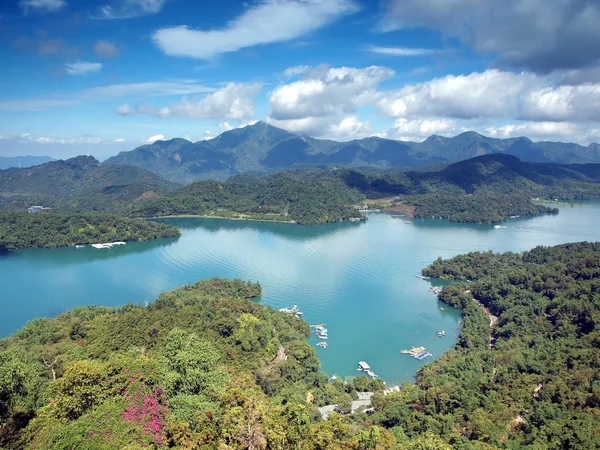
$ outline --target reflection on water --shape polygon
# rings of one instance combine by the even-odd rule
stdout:
[[[564,208],[559,215],[507,221],[505,229],[495,229],[490,225],[466,225],[437,220],[412,220],[371,213],[368,223],[347,223],[313,227],[263,222],[228,221],[217,219],[167,219],[182,230],[181,238],[133,243],[107,250],[66,248],[49,250],[24,250],[0,259],[3,313],[0,317],[0,335],[7,335],[34,317],[52,315],[81,304],[119,305],[128,302],[152,301],[160,292],[213,276],[234,277],[261,282],[264,292],[261,302],[276,308],[298,305],[309,323],[325,323],[329,331],[328,349],[316,349],[328,374],[356,375],[356,361],[365,359],[384,380],[394,383],[413,378],[416,369],[425,363],[400,354],[400,349],[423,345],[436,356],[452,346],[459,331],[460,313],[439,303],[428,288],[439,281],[423,281],[416,277],[422,268],[439,256],[446,257],[474,250],[521,251],[541,244],[550,245],[571,241],[600,239],[600,203],[573,208]],[[436,337],[439,330],[447,331],[444,338]],[[309,342],[317,344],[314,335]]]

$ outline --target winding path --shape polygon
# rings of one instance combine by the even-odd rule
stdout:
[[[498,321],[498,317],[492,314],[488,308],[487,308],[481,303],[471,295],[472,299],[482,307],[490,319],[489,329],[489,348],[490,350],[495,348],[495,343],[494,328]],[[471,291],[465,291],[465,293],[471,294]]]

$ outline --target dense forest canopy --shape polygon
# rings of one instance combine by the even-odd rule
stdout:
[[[11,249],[33,247],[42,247],[47,248],[82,244],[101,243],[121,241],[143,241],[166,237],[176,237],[181,236],[179,230],[169,224],[138,219],[134,219],[108,214],[64,214],[44,211],[37,213],[0,213],[0,252],[2,247]]]

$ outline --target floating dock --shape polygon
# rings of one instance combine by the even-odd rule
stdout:
[[[126,245],[126,243],[124,242],[119,241],[119,242],[106,243],[102,243],[92,244],[92,247],[98,249],[108,249],[114,247],[112,246]]]

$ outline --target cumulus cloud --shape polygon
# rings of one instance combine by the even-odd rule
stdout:
[[[338,140],[346,141],[363,138],[372,135],[372,131],[369,124],[361,121],[357,116],[353,115],[342,119],[339,123],[330,125],[327,133],[327,137]]]
[[[234,52],[240,49],[270,43],[288,41],[320,28],[347,14],[357,11],[357,7],[352,0],[263,0],[248,8],[239,16],[229,22],[222,29],[204,30],[194,30],[186,26],[170,27],[157,30],[153,36],[153,40],[160,49],[168,55],[206,59],[225,53]]]
[[[101,63],[89,62],[78,62],[74,63],[69,63],[65,64],[65,69],[64,67],[65,72],[69,75],[75,75],[73,76],[83,75],[101,70],[103,66]]]
[[[157,141],[161,140],[161,141],[166,139],[166,137],[162,134],[155,134],[157,135],[150,136],[150,137],[146,139],[143,139],[140,141],[147,144],[151,144]]]
[[[346,113],[352,113],[361,105],[369,102],[375,94],[376,88],[381,81],[394,75],[394,71],[388,68],[376,66],[372,66],[362,69],[346,67],[335,68],[319,67],[305,74],[302,80],[278,86],[269,94],[269,100],[272,110],[270,116],[276,120],[290,120],[308,117],[317,117],[334,116]]]
[[[168,106],[155,107],[147,103],[138,104],[135,108],[135,112],[163,118],[170,117],[188,117],[208,119],[229,119],[242,120],[254,116],[254,99],[262,87],[260,83],[229,83],[224,87],[204,96],[198,100],[185,97],[179,102]],[[128,115],[133,109],[128,105],[121,105],[117,110],[121,109],[121,115]]]
[[[33,11],[41,13],[50,12],[56,12],[64,8],[67,4],[65,0],[20,0],[19,5],[23,10],[25,15],[27,15],[29,11],[33,10]]]
[[[435,118],[408,120],[404,118],[400,118],[395,121],[393,129],[387,132],[389,136],[400,140],[409,141],[422,141],[432,135],[442,135],[447,136],[457,134],[456,124],[453,120],[441,118]]]
[[[348,67],[332,68],[325,66],[318,66],[304,71],[302,79],[291,83],[279,85],[269,93],[268,99],[271,110],[268,122],[292,132],[321,136],[331,133],[334,127],[339,125],[345,118],[355,113],[359,107],[372,103],[377,96],[377,86],[383,80],[394,76],[394,71],[386,67],[372,66],[365,68],[354,68]]]
[[[286,78],[290,78],[296,76],[301,75],[307,71],[311,67],[307,65],[297,65],[299,66],[295,66],[287,68],[284,72],[284,77]]]
[[[450,37],[456,37],[479,52],[497,54],[501,57],[498,64],[516,68],[523,68],[545,74],[556,69],[570,69],[584,67],[600,59],[600,3],[594,0],[564,0],[558,1],[536,0],[413,0],[386,0],[386,11],[381,26],[383,31],[421,27],[437,30]]]
[[[585,129],[575,124],[566,122],[527,122],[529,123],[510,124],[502,126],[493,126],[485,129],[485,133],[491,137],[504,138],[509,138],[526,136],[534,140],[560,140],[569,135],[570,140],[581,141],[586,133]]]
[[[539,121],[591,121],[600,120],[600,84],[588,84],[576,86],[556,85],[550,77],[544,77],[525,72],[515,73],[492,69],[482,72],[477,72],[467,75],[449,75],[426,82],[407,86],[397,91],[379,93],[378,106],[383,113],[392,117],[402,117],[406,118],[440,116],[465,119],[480,117],[495,117]]]
[[[416,56],[422,56],[434,54],[439,51],[432,49],[419,48],[397,47],[392,47],[370,46],[368,49],[369,52],[386,55],[393,56],[407,57]]]
[[[102,40],[98,40],[94,45],[93,49],[94,53],[97,57],[106,58],[112,58],[118,55],[119,51],[117,47],[114,43]]]
[[[116,2],[102,6],[92,17],[96,19],[110,20],[117,19],[125,19],[138,17],[156,14],[160,12],[166,0],[117,0]]]

